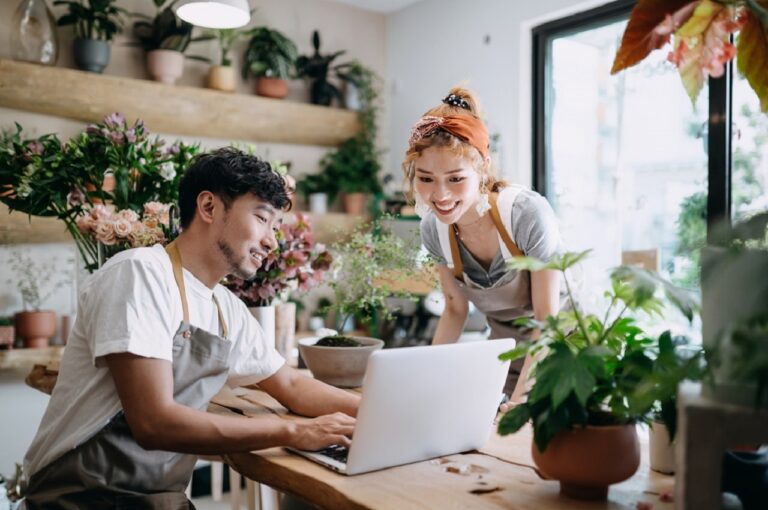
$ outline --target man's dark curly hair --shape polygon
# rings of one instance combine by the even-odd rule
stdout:
[[[285,179],[277,173],[273,171],[269,163],[232,147],[225,147],[206,153],[200,154],[194,158],[180,181],[179,200],[179,208],[181,227],[186,228],[190,225],[195,215],[197,196],[204,191],[209,191],[221,198],[227,209],[236,198],[249,193],[270,204],[277,209],[290,210],[291,202],[287,192]]]

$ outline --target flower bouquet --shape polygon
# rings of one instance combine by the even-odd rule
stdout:
[[[78,219],[83,226],[88,222],[83,217],[94,214],[105,216],[108,211],[130,216],[125,210],[133,211],[139,217],[146,214],[145,207],[154,202],[165,204],[176,203],[178,196],[178,185],[189,159],[200,150],[197,145],[187,145],[179,142],[169,145],[158,137],[152,138],[140,119],[130,125],[120,113],[113,113],[105,118],[102,123],[89,125],[83,132],[64,143],[53,133],[36,138],[26,138],[20,125],[16,124],[15,132],[4,133],[0,138],[0,200],[13,211],[18,211],[34,216],[52,216],[63,220],[77,247],[87,269],[93,272],[99,265],[99,245],[95,237],[78,225]],[[129,243],[116,243],[114,249],[134,246]],[[96,209],[95,205],[109,205],[106,209]]]
[[[231,277],[225,282],[226,286],[250,307],[263,306],[270,306],[275,299],[285,300],[292,291],[305,292],[322,281],[325,273],[331,266],[333,257],[323,244],[314,242],[309,218],[301,213],[296,213],[294,223],[284,223],[276,234],[278,247],[268,255],[254,278],[247,280]]]

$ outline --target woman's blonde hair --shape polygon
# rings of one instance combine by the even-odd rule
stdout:
[[[438,147],[448,149],[456,156],[466,158],[470,160],[481,176],[482,190],[490,192],[495,192],[507,186],[506,182],[497,178],[494,170],[490,164],[490,160],[484,157],[476,147],[444,130],[438,128],[434,133],[419,139],[408,147],[402,166],[403,173],[408,185],[408,197],[413,199],[414,193],[415,162],[424,150],[431,147]],[[480,119],[479,102],[472,92],[461,87],[453,87],[448,93],[447,98],[455,98],[450,102],[443,102],[424,113],[422,117],[432,116],[437,117],[443,117],[451,115],[465,115]]]

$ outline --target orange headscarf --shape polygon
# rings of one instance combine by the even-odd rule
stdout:
[[[469,115],[449,115],[447,116],[424,116],[413,126],[409,140],[409,145],[413,146],[416,142],[440,129],[450,133],[468,143],[477,149],[484,159],[488,157],[489,139],[486,127],[479,119]]]

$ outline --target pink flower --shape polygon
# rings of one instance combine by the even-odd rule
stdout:
[[[91,215],[94,219],[99,220],[108,220],[112,218],[113,214],[111,210],[106,206],[102,204],[96,204],[91,210]]]
[[[67,203],[72,206],[75,206],[84,204],[86,199],[85,195],[81,189],[75,187],[67,196]]]
[[[132,232],[134,228],[133,223],[123,218],[119,218],[113,222],[113,229],[116,236],[124,239],[129,237]]]
[[[131,223],[138,222],[139,218],[138,214],[134,211],[130,209],[123,209],[116,213],[117,218],[125,220]]]
[[[40,155],[42,155],[44,149],[43,144],[36,140],[33,140],[27,144],[27,148],[31,154]]]
[[[78,229],[83,233],[90,233],[94,229],[96,222],[94,218],[91,215],[88,214],[80,216],[76,219],[76,224]]]
[[[120,112],[115,112],[105,117],[103,122],[108,128],[115,129],[121,127],[125,124],[125,118]]]
[[[114,245],[116,241],[116,236],[114,228],[114,222],[109,220],[105,220],[97,222],[94,231],[95,236],[96,240],[106,245]]]

